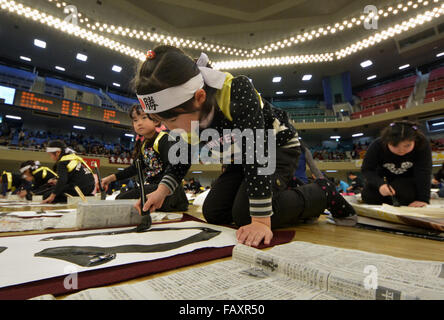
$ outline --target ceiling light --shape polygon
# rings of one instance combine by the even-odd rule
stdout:
[[[311,80],[312,76],[311,74],[307,74],[303,76],[302,79],[303,81],[307,81]]]
[[[11,119],[18,120],[22,120],[22,118],[18,116],[8,115],[7,115],[4,117]]]
[[[438,53],[436,56],[436,57],[440,57],[444,55],[444,52],[440,52],[442,53]]]
[[[130,134],[126,133],[125,136],[127,137],[134,138],[134,134]]]
[[[359,137],[365,135],[362,133],[355,133],[357,134],[353,134],[352,137]]]
[[[76,59],[84,62],[87,61],[88,57],[86,55],[79,53],[78,53],[76,57]]]
[[[444,125],[444,122],[436,122],[438,123],[433,123],[432,126],[437,126]]]
[[[282,95],[283,93],[283,91],[277,91],[276,94],[278,95]]]
[[[121,72],[122,68],[122,67],[115,65],[113,65],[112,70],[112,71],[117,72]]]
[[[34,45],[41,48],[46,48],[46,42],[38,39],[34,39]]]
[[[86,75],[86,78],[93,80],[95,79],[95,77],[90,75]]]
[[[118,87],[122,86],[118,83],[113,83],[114,86]]]
[[[304,89],[303,90],[299,90],[299,93],[305,93],[308,91]]]
[[[30,62],[31,60],[31,58],[24,56],[20,56],[20,59],[26,61]]]
[[[407,68],[411,65],[407,64],[406,64],[401,66],[400,65],[399,70],[401,70]]]
[[[376,75],[372,75],[372,76],[367,77],[367,80],[371,80],[376,78]]]
[[[339,139],[342,137],[340,136],[330,136],[330,139]]]
[[[282,78],[278,76],[279,77],[274,77],[272,80],[273,83],[277,83],[281,81]]]
[[[73,127],[74,129],[85,130],[86,128],[86,127],[74,125]]]
[[[65,68],[59,66],[55,66],[55,70],[56,69],[60,71],[65,71]]]
[[[371,66],[373,64],[371,60],[367,60],[365,61],[360,64],[362,68],[365,68]]]

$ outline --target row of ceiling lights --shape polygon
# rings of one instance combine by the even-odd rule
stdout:
[[[422,6],[427,6],[433,2],[431,1],[417,0],[415,4],[414,1],[409,1],[404,4],[400,3],[395,7],[389,6],[379,9],[376,15],[371,11],[367,16],[363,15],[346,19],[342,23],[338,22],[331,25],[320,27],[317,29],[306,31],[305,33],[290,37],[252,50],[253,55],[265,54],[265,53],[274,51],[300,43],[331,34],[332,35],[345,30],[351,29],[364,23],[369,23],[373,20],[377,21],[382,17],[387,17],[390,15],[396,15],[400,12],[407,12],[410,8],[417,9],[422,3]],[[438,3],[440,0],[433,0],[434,3]]]
[[[436,7],[424,14],[420,14],[415,18],[410,19],[373,35],[363,40],[357,42],[344,49],[339,50],[334,53],[329,53],[305,55],[270,58],[221,61],[213,62],[213,68],[221,70],[228,70],[232,69],[261,67],[308,63],[314,63],[332,61],[341,59],[349,55],[387,39],[429,21],[439,17],[444,13],[444,3],[440,7]],[[65,22],[46,14],[14,2],[9,0],[0,0],[0,8],[35,21],[39,21],[44,24],[89,41],[141,60],[145,59],[144,53],[135,49],[77,26]]]
[[[378,10],[376,14],[371,10],[367,16],[362,14],[344,20],[330,25],[325,25],[316,29],[289,37],[253,50],[247,50],[232,48],[226,45],[215,44],[211,44],[200,41],[185,39],[179,37],[169,36],[132,29],[122,26],[116,26],[112,24],[99,22],[87,17],[83,17],[82,13],[78,13],[78,18],[81,23],[86,23],[86,27],[94,31],[98,31],[125,37],[147,40],[156,43],[171,44],[175,46],[226,54],[250,58],[296,45],[300,43],[331,34],[339,33],[344,30],[351,29],[364,23],[368,23],[373,20],[377,20],[388,17],[390,15],[395,16],[401,12],[406,13],[410,8],[415,9],[439,2],[439,0],[417,0],[415,1],[407,1],[403,3],[399,3],[395,6],[388,5]],[[62,9],[68,5],[66,2],[55,0],[47,0]]]
[[[214,62],[213,66],[217,69],[227,69],[250,68],[266,66],[271,66],[295,64],[306,63],[313,63],[339,60],[364,49],[371,47],[379,43],[409,30],[419,25],[423,25],[425,22],[429,22],[439,17],[444,14],[444,3],[440,7],[436,7],[431,10],[417,16],[394,26],[395,27],[390,27],[367,38],[359,41],[333,53],[326,53],[319,55],[291,56],[275,58],[252,59],[244,60],[234,60]]]
[[[64,32],[71,35],[78,37],[118,52],[125,55],[142,60],[145,59],[144,53],[114,40],[102,36],[70,23],[61,20],[61,19],[32,8],[25,6],[22,4],[18,4],[14,1],[6,0],[0,0],[0,8],[9,12],[40,23]]]
[[[46,45],[47,45],[45,41],[38,39],[34,39],[34,45],[39,48],[46,49]],[[83,62],[85,62],[88,60],[88,56],[84,54],[80,53],[77,53],[76,58],[76,60]],[[111,69],[114,72],[119,73],[122,71],[122,67],[117,65],[113,65]],[[31,62],[32,60],[30,57],[26,56],[20,56],[20,59],[24,61]],[[54,68],[59,71],[65,72],[67,68],[60,66],[56,65]],[[88,74],[84,76],[90,80],[95,80],[95,76]],[[113,86],[118,87],[122,86],[118,82],[113,82]]]
[[[201,41],[186,39],[178,37],[160,34],[153,32],[148,32],[141,30],[130,29],[130,28],[123,26],[118,26],[108,23],[103,23],[87,17],[80,13],[78,13],[79,22],[85,24],[85,27],[93,31],[98,31],[113,35],[135,39],[151,41],[151,42],[165,44],[172,44],[176,46],[199,50],[204,50],[217,53],[241,56],[242,57],[249,57],[249,51],[244,49],[232,48],[228,45],[216,44],[212,44]],[[69,5],[65,2],[54,0],[49,0],[47,1],[53,3],[59,8],[63,8]]]

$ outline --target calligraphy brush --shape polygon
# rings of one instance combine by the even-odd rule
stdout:
[[[106,200],[106,193],[102,186],[101,181],[101,177],[100,172],[98,167],[97,162],[94,162],[94,165],[96,169],[96,172],[99,183],[99,188],[101,196],[101,200]]]
[[[150,211],[143,211],[143,209],[145,205],[146,200],[146,196],[144,188],[144,177],[141,166],[141,160],[139,159],[135,159],[135,163],[138,175],[139,184],[140,188],[141,204],[142,218],[142,222],[137,226],[136,231],[139,232],[143,232],[147,230],[151,227],[152,221],[150,213]]]
[[[393,206],[398,207],[400,207],[401,206],[398,200],[393,194],[394,193],[391,193],[391,196]],[[390,192],[392,192],[394,189],[389,185],[386,177],[384,177],[384,182],[386,183],[390,190]]]
[[[77,193],[85,204],[86,202],[87,204],[87,200],[84,195],[80,188],[78,186],[74,186],[74,188]]]

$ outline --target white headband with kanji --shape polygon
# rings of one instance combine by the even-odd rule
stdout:
[[[136,95],[145,113],[159,113],[173,108],[187,101],[193,97],[196,91],[204,87],[205,84],[216,89],[221,89],[224,83],[226,77],[225,73],[206,67],[209,60],[206,54],[202,53],[197,62],[200,72],[199,74],[193,77],[183,84],[178,86],[170,87],[154,93],[143,95]]]

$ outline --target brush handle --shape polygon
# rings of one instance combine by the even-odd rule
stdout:
[[[105,191],[102,186],[101,179],[101,177],[99,169],[97,163],[95,163],[96,172],[99,184],[99,190],[101,194],[101,200],[105,200],[106,196]]]
[[[393,206],[398,207],[400,206],[400,204],[396,197],[394,196],[396,195],[391,194],[391,197]],[[385,176],[384,179],[385,185],[386,183],[388,187],[390,191],[390,192],[394,191],[393,187],[389,184],[387,179]]]
[[[144,177],[143,172],[141,166],[141,160],[136,158],[135,163],[137,170],[140,188],[141,204],[142,217],[147,215],[150,216],[150,211],[143,211],[143,207],[145,206],[146,200],[146,194],[144,188]]]

